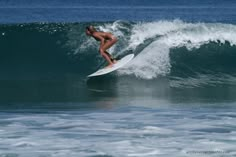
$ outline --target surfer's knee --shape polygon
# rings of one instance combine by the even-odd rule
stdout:
[[[115,43],[119,40],[115,37],[112,39],[113,43]]]
[[[117,38],[114,38],[110,41],[108,42],[110,42],[108,47],[111,47],[112,46],[118,41]]]
[[[116,37],[112,35],[111,39],[112,43],[116,43],[118,41],[117,37]]]

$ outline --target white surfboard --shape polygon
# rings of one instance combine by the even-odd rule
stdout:
[[[107,74],[116,70],[122,67],[134,58],[134,54],[131,54],[127,55],[121,59],[116,62],[112,67],[107,67],[100,69],[97,71],[87,76],[88,77],[98,76]]]

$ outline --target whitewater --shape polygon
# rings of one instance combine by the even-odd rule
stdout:
[[[227,57],[227,52],[222,52],[219,48],[228,45],[229,49],[235,47],[236,41],[235,34],[236,36],[236,26],[232,24],[212,23],[189,23],[178,20],[172,21],[143,22],[132,24],[128,26],[120,21],[117,21],[113,23],[105,24],[102,26],[98,26],[98,30],[113,32],[119,39],[119,43],[109,51],[115,56],[124,55],[127,53],[135,53],[136,55],[135,59],[127,66],[119,71],[119,75],[134,75],[139,78],[146,79],[152,79],[170,74],[173,65],[169,54],[174,50],[184,48],[188,51],[189,55],[193,56],[197,53],[207,57],[210,54],[216,54],[209,59],[213,60],[217,58],[217,54],[221,53]],[[81,54],[86,53],[88,48],[97,46],[94,40],[87,39],[74,51]],[[216,50],[210,50],[207,52],[207,45],[209,45],[214,43],[217,48]],[[201,65],[199,60],[199,65],[194,66],[201,66]],[[201,49],[205,45],[205,49]],[[174,52],[178,54],[182,52]],[[218,67],[222,65],[214,65]],[[228,51],[226,48],[223,51]],[[198,52],[200,51],[206,51],[204,52]]]

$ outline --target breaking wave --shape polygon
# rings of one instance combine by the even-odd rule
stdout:
[[[236,25],[219,23],[189,23],[178,20],[172,21],[139,22],[114,21],[116,22],[82,23],[42,23],[3,25],[0,26],[1,59],[1,71],[6,75],[10,75],[10,73],[29,73],[33,74],[38,73],[78,73],[82,76],[86,76],[104,64],[104,59],[99,55],[98,51],[99,43],[85,35],[84,30],[85,26],[92,24],[100,31],[107,31],[111,32],[117,36],[120,41],[108,51],[117,58],[133,52],[136,56],[127,66],[117,72],[118,76],[134,76],[141,79],[155,79],[161,77],[169,77],[175,79],[195,78],[209,76],[218,76],[222,74],[232,77],[236,74],[235,65],[236,67]]]

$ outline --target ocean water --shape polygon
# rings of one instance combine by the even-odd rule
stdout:
[[[154,157],[158,156],[191,157],[199,156],[220,157],[231,157],[236,156],[235,146],[236,142],[236,41],[236,3],[232,0],[208,0],[201,2],[194,0],[179,0],[175,1],[167,0],[125,0],[121,1],[115,0],[71,0],[67,2],[60,0],[30,1],[0,0],[0,136],[0,157],[138,157]],[[135,53],[135,58],[123,68],[113,73],[104,76],[87,79],[88,75],[107,64],[98,52],[99,43],[85,35],[85,28],[89,24],[101,31],[111,32],[120,39],[109,51],[113,56],[120,58],[130,53]]]

